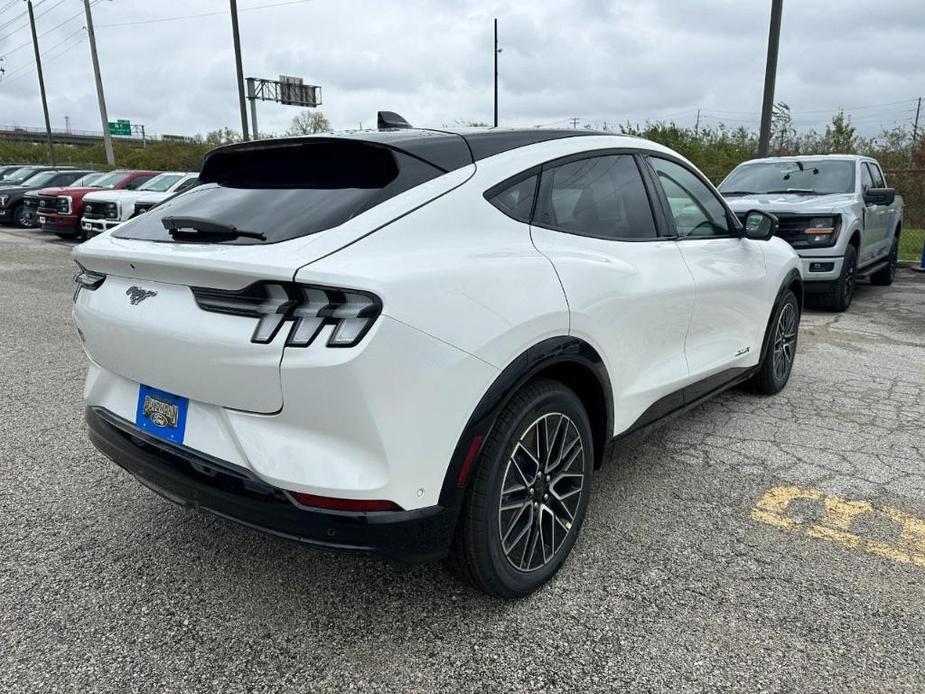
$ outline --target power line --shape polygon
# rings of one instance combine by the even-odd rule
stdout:
[[[111,28],[177,21],[215,16],[220,16],[230,14],[227,10],[195,14],[158,18],[146,20],[141,20],[97,25],[97,28]],[[239,8],[239,12],[251,11],[293,5],[302,4],[315,1],[313,0],[289,0],[284,2],[280,2],[250,7],[245,7]]]
[[[46,57],[43,53],[42,57],[46,64],[54,61],[63,56],[78,46],[83,44],[84,36],[57,54]],[[4,84],[10,84],[19,80],[24,79],[30,75],[30,70],[24,69],[20,71],[19,70],[17,75],[11,79],[4,80]],[[31,68],[32,64],[26,67]]]
[[[45,10],[46,11],[35,16],[37,20],[53,10],[68,0],[59,0],[55,5]],[[20,29],[27,27],[30,24],[27,22],[21,25],[5,36],[0,40],[4,40]],[[0,26],[2,28],[11,24],[19,18],[15,18]],[[46,0],[39,0],[39,2],[34,3],[33,8],[37,7]],[[29,13],[25,12],[20,17],[26,16]]]

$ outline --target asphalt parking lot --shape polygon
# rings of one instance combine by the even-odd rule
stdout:
[[[93,450],[86,438],[81,399],[85,362],[70,320],[73,268],[69,243],[49,239],[39,232],[0,230],[0,324],[2,331],[0,397],[0,692],[234,692],[333,691],[920,692],[925,690],[925,276],[903,269],[890,289],[862,285],[848,314],[805,313],[796,365],[789,388],[773,399],[734,390],[647,434],[627,440],[595,478],[589,516],[575,551],[555,581],[526,600],[504,604],[460,586],[441,566],[401,567],[373,560],[326,555],[175,506],[155,496]]]

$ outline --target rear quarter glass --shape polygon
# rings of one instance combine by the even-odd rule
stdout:
[[[165,242],[176,241],[161,223],[164,217],[193,217],[245,231],[263,234],[266,240],[244,237],[219,239],[221,243],[239,245],[273,243],[306,236],[333,228],[395,196],[446,173],[443,169],[396,150],[348,141],[344,143],[322,143],[275,153],[272,158],[248,160],[218,175],[218,182],[207,183],[161,205],[114,233],[117,238]]]

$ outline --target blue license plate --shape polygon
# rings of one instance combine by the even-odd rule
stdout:
[[[147,386],[140,384],[136,413],[136,425],[143,430],[160,438],[179,444],[183,444],[189,399]]]

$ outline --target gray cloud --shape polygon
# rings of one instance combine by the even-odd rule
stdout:
[[[655,2],[615,2],[604,0],[477,2],[325,0],[247,11],[249,7],[273,4],[281,0],[240,0],[245,73],[256,76],[300,75],[324,88],[324,112],[336,127],[370,126],[379,108],[396,109],[417,125],[438,125],[491,118],[492,16],[501,20],[502,124],[527,125],[555,122],[577,116],[594,123],[671,117],[690,125],[700,107],[704,124],[758,125],[770,3],[753,0],[663,0]],[[849,107],[860,130],[869,134],[912,118],[913,99],[925,92],[925,8],[920,0],[894,0],[872,7],[868,0],[785,2],[777,98],[791,105],[797,125],[822,129],[836,107]],[[239,127],[228,15],[116,27],[107,25],[227,10],[227,0],[99,1],[94,11],[110,116],[145,123],[150,132],[192,134],[227,125]],[[36,11],[52,8],[40,21],[52,120],[59,128],[68,114],[73,128],[99,129],[99,119],[82,16],[48,32],[75,12],[79,4],[45,0]],[[8,76],[0,85],[0,123],[38,126],[42,120],[31,51],[27,30],[12,31],[19,22],[0,30],[0,51]],[[287,106],[260,104],[261,130],[283,131],[295,111]],[[0,27],[23,10],[18,4],[0,16]]]

